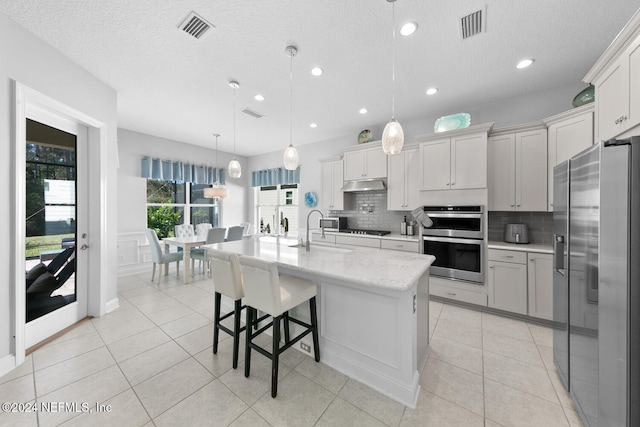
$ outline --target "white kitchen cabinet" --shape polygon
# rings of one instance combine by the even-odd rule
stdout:
[[[459,130],[417,137],[419,144],[420,190],[451,190],[487,188],[487,135],[493,124],[489,123]]]
[[[488,190],[489,210],[496,211],[547,211],[547,132],[542,123],[534,123],[525,125],[500,129],[493,133],[488,142],[489,186]]]
[[[322,184],[320,202],[321,210],[344,210],[349,208],[349,195],[344,194],[341,190],[344,184],[343,173],[343,160],[331,160],[321,162],[322,178]]]
[[[527,274],[526,253],[520,252],[489,249],[488,294],[488,306],[494,308],[526,315],[528,310],[527,301]],[[506,259],[510,262],[501,261],[501,259]]]
[[[416,145],[415,147],[405,147],[400,154],[388,156],[387,163],[388,172],[387,195],[387,209],[405,211],[414,209],[420,204],[419,195],[419,151]]]
[[[380,241],[381,249],[385,249],[401,251],[419,253],[420,249],[418,241],[398,240],[381,239]]]
[[[344,164],[344,180],[346,181],[383,178],[387,178],[387,157],[382,148],[380,143],[366,143],[374,145],[373,147],[352,149],[345,151],[343,156]]]
[[[528,253],[528,259],[527,270],[528,278],[527,282],[528,286],[528,316],[549,320],[553,320],[553,256],[548,254]]]
[[[321,231],[313,231],[311,232],[310,233],[310,238],[312,242],[317,243],[330,244],[335,245],[335,241],[336,237],[334,234],[326,233],[325,234],[323,238],[322,233]]]
[[[548,127],[548,152],[547,165],[548,173],[547,177],[548,187],[548,211],[553,211],[553,171],[554,167],[587,148],[593,144],[593,115],[594,105],[593,103],[567,111],[544,120],[544,122]]]
[[[373,248],[380,248],[381,246],[380,239],[365,237],[346,235],[336,235],[335,239],[335,243],[338,245],[357,246],[361,246]]]
[[[595,84],[595,116],[597,141],[613,138],[640,124],[640,36],[638,32],[640,25],[640,20],[636,19],[624,28],[584,78],[585,82]]]

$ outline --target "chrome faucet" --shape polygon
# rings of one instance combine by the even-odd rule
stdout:
[[[321,218],[324,218],[323,213],[319,210],[317,209],[313,209],[315,210],[310,211],[307,217],[306,226],[306,241],[305,246],[306,252],[310,252],[309,235],[309,220],[310,216],[313,212],[317,212],[321,214]],[[322,238],[325,238],[324,229],[323,225],[322,227],[321,225]]]

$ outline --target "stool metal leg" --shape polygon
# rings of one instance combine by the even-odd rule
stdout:
[[[216,354],[218,349],[219,328],[220,322],[220,318],[221,298],[221,294],[215,291],[214,316],[214,323],[213,346],[213,354]]]
[[[285,343],[288,344],[290,341],[289,319],[289,315],[288,311],[283,314],[284,324]]]
[[[253,321],[254,309],[248,306],[246,308],[246,327],[245,331],[246,335],[245,352],[245,377],[249,377],[250,373],[251,349],[252,330],[251,326]]]
[[[309,300],[310,306],[310,311],[312,330],[312,334],[314,347],[314,351],[315,361],[318,362],[320,361],[319,343],[318,332],[317,319],[316,300],[315,296]]]
[[[280,327],[280,321],[283,316],[279,316],[273,319],[273,336],[272,359],[272,373],[271,394],[272,398],[275,398],[277,394],[278,366],[279,358]]]
[[[234,316],[234,331],[233,338],[234,342],[233,355],[233,369],[236,369],[238,364],[239,341],[240,339],[240,323],[241,311],[242,303],[240,299],[235,301]]]

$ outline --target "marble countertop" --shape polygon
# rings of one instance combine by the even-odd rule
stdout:
[[[420,242],[420,236],[416,234],[410,236],[408,235],[402,235],[399,233],[393,233],[386,235],[382,236],[361,234],[354,234],[339,232],[331,231],[325,231],[325,234],[330,235],[337,235],[352,236],[368,238],[372,238],[388,240],[403,240],[416,242]],[[310,231],[313,233],[319,233],[322,231],[319,229],[314,229]]]
[[[520,244],[510,243],[495,241],[488,241],[488,249],[497,249],[518,251],[540,253],[553,254],[553,248],[551,245],[533,244]]]
[[[436,257],[416,253],[385,251],[373,248],[357,247],[344,247],[337,245],[324,245],[311,242],[311,252],[306,252],[304,247],[290,247],[297,244],[297,240],[280,237],[267,237],[254,236],[243,240],[206,245],[201,247],[223,250],[276,262],[283,267],[340,281],[346,281],[366,286],[401,292],[411,289],[434,261]]]

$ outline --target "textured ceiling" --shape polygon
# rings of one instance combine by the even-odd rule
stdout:
[[[118,91],[118,127],[199,145],[213,147],[213,133],[220,133],[219,148],[224,151],[233,151],[233,90],[227,85],[230,80],[238,80],[236,136],[238,154],[248,156],[282,149],[289,143],[290,105],[289,59],[284,48],[291,43],[299,48],[294,60],[293,143],[299,145],[360,132],[363,128],[382,126],[391,116],[391,3],[384,0],[224,0],[125,0],[103,1],[69,0],[0,0],[1,11]],[[637,0],[487,0],[483,2],[467,0],[398,0],[395,4],[396,24],[415,20],[420,27],[413,36],[396,38],[396,118],[403,121],[448,114],[508,97],[579,82],[638,7]],[[460,37],[459,18],[485,6],[487,14],[487,32],[464,41]],[[192,9],[216,26],[198,41],[176,28]],[[529,69],[515,70],[516,61],[529,56],[537,61]],[[246,107],[265,115],[257,120],[239,112]],[[326,71],[322,77],[312,77],[309,70],[318,65]],[[441,90],[435,96],[427,97],[424,90],[433,85]],[[259,92],[266,100],[259,103],[252,97]],[[370,112],[362,116],[357,111],[365,106]],[[316,129],[309,128],[311,122],[319,123]]]

